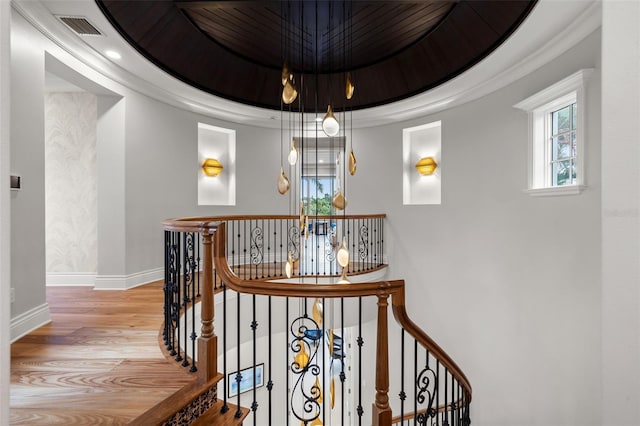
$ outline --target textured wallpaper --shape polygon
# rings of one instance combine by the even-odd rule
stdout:
[[[97,99],[94,94],[83,93],[45,93],[45,173],[46,239],[46,264],[48,273],[97,273],[97,188],[96,153]]]

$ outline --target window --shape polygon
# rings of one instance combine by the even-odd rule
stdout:
[[[305,205],[308,209],[307,214],[311,216],[320,215],[332,215],[332,199],[335,188],[335,176],[315,176],[303,175],[302,180],[302,199]]]
[[[309,216],[336,214],[332,205],[332,198],[341,186],[344,175],[344,161],[345,137],[337,137],[333,138],[303,139],[304,154],[302,158],[301,197]]]
[[[555,195],[578,194],[585,188],[584,157],[584,86],[592,70],[588,69],[580,71],[513,106],[529,113],[529,184],[527,192],[533,195]]]

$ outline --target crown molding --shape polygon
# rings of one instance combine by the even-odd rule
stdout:
[[[280,128],[280,112],[246,105],[220,98],[194,88],[170,76],[149,62],[123,40],[102,14],[95,3],[90,1],[69,1],[51,2],[27,0],[12,0],[14,9],[57,46],[77,60],[118,85],[182,109],[229,122],[269,128]],[[408,99],[381,106],[353,112],[353,126],[358,129],[409,120],[431,114],[472,101],[500,89],[532,72],[574,46],[601,26],[601,5],[599,1],[561,2],[550,0],[539,0],[531,14],[509,39],[485,59],[461,75],[438,87]],[[82,39],[74,34],[53,15],[74,12],[87,17],[105,33],[105,38],[95,37]],[[99,48],[106,43],[117,45],[124,58],[117,64],[101,55]]]

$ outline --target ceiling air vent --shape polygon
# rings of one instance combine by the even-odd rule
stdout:
[[[91,23],[84,17],[78,16],[58,16],[58,20],[59,19],[77,34],[83,36],[99,36],[103,34]]]

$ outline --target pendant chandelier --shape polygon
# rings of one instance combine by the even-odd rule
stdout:
[[[331,232],[340,227],[334,227],[338,212],[344,213],[347,206],[346,187],[347,170],[352,177],[356,172],[356,159],[353,146],[352,113],[350,102],[356,92],[353,76],[350,71],[352,39],[352,1],[298,1],[281,1],[281,43],[282,55],[281,88],[281,166],[277,181],[278,192],[289,197],[289,212],[301,211],[300,226],[301,237],[308,238],[310,232],[309,219],[304,210],[318,212],[317,206],[306,205],[318,200],[302,196],[302,179],[315,173],[316,182],[321,168],[318,157],[319,146],[331,146],[331,151],[335,156],[335,183],[332,187],[330,216]],[[347,282],[348,252],[345,259],[347,235],[332,235],[334,241],[342,241],[340,248],[335,243],[335,249],[342,272],[341,282]],[[288,278],[294,275],[294,265],[302,265],[291,252],[287,255],[286,270]],[[329,74],[328,82],[319,87],[319,74]],[[322,173],[326,173],[326,163]]]

